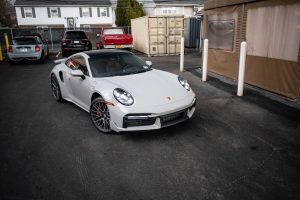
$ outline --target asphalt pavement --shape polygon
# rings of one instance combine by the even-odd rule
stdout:
[[[197,53],[186,56],[186,64],[190,69],[182,73],[179,72],[179,56],[141,58],[153,61],[155,68],[179,74],[187,79],[197,96],[197,107],[193,118],[183,123],[156,131],[145,131],[133,133],[103,134],[97,131],[90,120],[89,114],[71,103],[57,103],[52,96],[49,81],[49,73],[54,66],[53,57],[44,64],[23,63],[18,65],[9,66],[6,62],[0,63],[0,200],[7,200],[125,200],[220,200],[290,200],[300,199],[300,110],[269,98],[256,91],[249,89],[245,90],[245,97],[235,97],[235,87],[211,76],[206,83],[201,82],[199,70],[193,68],[200,66],[200,59]]]

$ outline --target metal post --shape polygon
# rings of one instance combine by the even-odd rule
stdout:
[[[202,67],[202,80],[204,83],[207,79],[207,70],[208,54],[208,39],[205,39],[204,42],[203,57],[202,62],[203,60]]]
[[[181,40],[181,46],[180,61],[180,72],[183,72],[184,68],[184,38],[182,35]]]
[[[9,42],[8,38],[7,33],[4,33],[4,35],[6,47],[7,51],[9,48]]]
[[[11,27],[10,31],[11,35],[11,39],[13,40],[14,36],[13,35],[13,29]]]
[[[49,30],[50,28],[50,36],[52,49],[53,51],[54,48],[52,34],[52,30],[50,26]]]
[[[246,50],[247,44],[244,40],[241,44],[240,53],[239,66],[238,83],[237,96],[243,96],[244,79],[245,71],[246,55]]]
[[[0,43],[0,61],[3,61],[2,48]]]

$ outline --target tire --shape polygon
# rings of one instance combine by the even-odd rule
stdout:
[[[8,59],[9,66],[10,65],[15,65],[16,64],[15,61]]]
[[[49,54],[49,49],[47,47],[47,54],[46,59],[49,59],[50,55]]]
[[[64,52],[61,53],[62,57],[67,57],[67,54]]]
[[[110,115],[108,107],[105,102],[104,99],[99,97],[93,100],[90,107],[90,116],[92,121],[94,125],[100,132],[105,133],[109,133],[111,132],[110,125]]]
[[[55,75],[53,73],[51,76],[51,88],[54,99],[59,102],[62,102],[63,100],[61,93],[61,92],[60,88],[59,83]]]
[[[45,59],[44,51],[42,51],[40,59],[37,61],[40,63],[44,63]]]

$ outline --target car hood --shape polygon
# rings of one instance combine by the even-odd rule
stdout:
[[[129,92],[133,97],[135,102],[134,105],[137,106],[143,106],[147,105],[151,106],[155,106],[167,104],[180,100],[184,98],[188,95],[188,91],[181,86],[176,75],[166,72],[158,70],[153,69],[147,72],[129,75],[123,76],[118,76],[102,78],[97,78],[97,84],[101,89],[106,91],[100,92],[108,95],[107,92],[112,94],[115,88],[121,88]]]

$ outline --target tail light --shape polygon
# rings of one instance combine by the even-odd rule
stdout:
[[[70,43],[72,41],[69,39],[62,39],[62,43],[65,44]]]
[[[39,52],[41,50],[40,47],[41,46],[36,45],[35,48],[35,52]]]
[[[13,51],[13,50],[12,46],[9,46],[8,51],[8,52],[12,53]]]
[[[89,40],[87,39],[82,39],[82,42],[88,44],[89,44]]]
[[[96,43],[96,48],[99,49],[100,49],[100,43]]]

